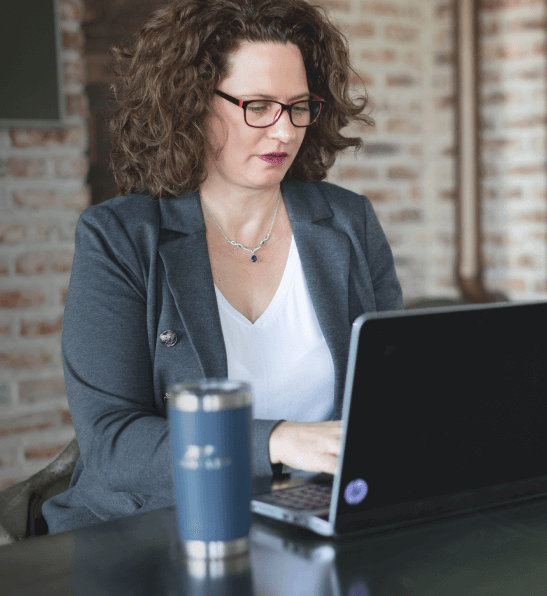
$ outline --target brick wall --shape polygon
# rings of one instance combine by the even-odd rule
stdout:
[[[452,0],[331,2],[323,1],[350,41],[350,50],[354,66],[366,86],[377,127],[364,131],[365,151],[354,157],[350,150],[332,169],[328,180],[370,197],[394,252],[398,276],[402,283],[405,303],[422,296],[459,296],[454,274],[455,256],[455,198],[454,71],[455,45]],[[545,2],[538,0],[482,0],[480,5],[481,51],[481,113],[483,132],[484,191],[483,215],[485,284],[488,290],[501,290],[512,300],[547,299],[546,270],[546,249],[545,110],[546,51]],[[356,79],[356,92],[364,90]]]
[[[80,213],[90,204],[90,193],[85,181],[88,167],[87,151],[88,139],[86,122],[87,102],[84,91],[85,73],[82,51],[84,41],[80,25],[82,10],[82,0],[60,0],[62,36],[62,57],[67,119],[63,129],[22,129],[0,130],[0,490],[33,474],[47,465],[74,435],[66,397],[61,357],[61,334],[64,306],[74,252],[74,230]]]
[[[68,124],[63,130],[0,130],[0,489],[23,479],[44,467],[73,436],[63,380],[61,357],[61,332],[63,307],[70,274],[74,229],[80,213],[90,202],[90,192],[85,183],[88,164],[87,100],[84,91],[86,74],[82,58],[82,0],[61,0],[64,70]],[[454,278],[454,241],[455,181],[453,0],[390,1],[322,0],[348,38],[353,65],[366,87],[376,128],[350,131],[363,137],[366,147],[356,158],[351,150],[337,161],[327,180],[370,197],[394,252],[405,300],[426,296],[458,296]],[[480,10],[482,70],[481,113],[483,134],[484,190],[483,222],[486,288],[505,292],[513,300],[547,299],[546,272],[545,87],[545,5],[538,0],[482,0]],[[95,53],[109,41],[92,39],[88,83],[108,84]],[[90,23],[96,17],[91,9],[99,3],[95,0],[86,4]],[[364,92],[357,77],[353,82],[356,94]],[[108,32],[108,23],[99,29]]]
[[[504,291],[515,300],[547,299],[546,174],[545,134],[547,125],[545,87],[547,70],[546,63],[546,3],[538,0],[483,0],[481,14],[482,36],[482,112],[484,132],[483,150],[485,174],[483,178],[485,247],[485,279],[487,286]]]

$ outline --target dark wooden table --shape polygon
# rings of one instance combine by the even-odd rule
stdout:
[[[29,539],[0,547],[0,595],[5,596],[77,595],[154,596],[162,595],[245,596],[339,595],[350,596],[543,596],[547,594],[547,499],[467,515],[404,529],[344,540],[327,539],[256,515],[253,519],[250,554],[227,565],[188,564],[179,555],[175,508],[166,508],[68,532]]]

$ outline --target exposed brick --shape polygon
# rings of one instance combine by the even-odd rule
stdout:
[[[63,318],[62,316],[55,321],[36,320],[32,321],[26,320],[21,320],[20,333],[21,337],[38,337],[50,335],[61,334]]]
[[[547,221],[547,213],[543,210],[535,210],[521,215],[519,219],[522,221],[533,222],[543,222]]]
[[[447,148],[446,148],[441,151],[441,155],[446,157],[450,157],[452,158],[456,156],[456,147],[449,147]]]
[[[53,360],[51,355],[43,350],[40,350],[36,352],[18,352],[14,351],[6,352],[0,352],[0,369],[10,370],[31,369],[43,368],[51,365]]]
[[[370,201],[374,203],[400,201],[401,199],[401,193],[397,190],[393,190],[388,189],[384,190],[366,190],[361,193],[368,197]]]
[[[387,86],[407,87],[416,85],[416,80],[413,76],[405,74],[399,74],[397,75],[387,75],[386,82]]]
[[[411,186],[408,193],[409,199],[413,202],[418,202],[423,198],[421,189],[420,188],[416,186]]]
[[[402,118],[400,119],[396,119],[388,120],[386,125],[387,131],[391,133],[406,134],[417,134],[421,132],[422,128],[421,123]]]
[[[385,36],[387,40],[394,41],[407,42],[416,41],[419,37],[419,30],[416,28],[411,28],[395,25],[388,25],[385,30]]]
[[[37,178],[42,177],[45,173],[45,160],[37,158],[36,159],[14,158],[10,158],[8,162],[9,172],[13,177]]]
[[[503,234],[497,233],[483,233],[483,239],[485,243],[490,244],[497,246],[504,246],[508,244],[508,240]]]
[[[520,79],[527,80],[536,80],[540,79],[544,77],[544,72],[542,68],[536,68],[533,68],[515,73],[515,76]]]
[[[62,194],[56,192],[52,190],[48,191],[36,191],[32,190],[26,191],[14,191],[13,196],[14,205],[34,210],[47,208],[62,209],[73,209],[82,211],[90,205],[91,201],[91,194],[89,186],[85,185],[70,193]]]
[[[43,430],[56,426],[58,418],[55,412],[40,412],[14,417],[3,417],[0,421],[0,437],[3,437],[16,434],[21,434]]]
[[[42,223],[38,223],[27,225],[23,224],[13,223],[14,224],[0,225],[0,244],[5,243],[15,243],[24,242],[30,240],[47,240],[49,237],[49,231],[47,226]]]
[[[80,52],[84,49],[85,39],[83,30],[79,29],[75,31],[63,30],[61,32],[62,48],[65,50],[70,50]]]
[[[515,278],[508,280],[508,286],[510,290],[520,290],[524,291],[525,289],[525,284],[524,280],[516,278]]]
[[[518,148],[519,144],[519,141],[515,139],[491,139],[487,140],[482,140],[482,149],[487,152],[500,152],[506,150]]]
[[[499,71],[488,71],[486,72],[481,72],[479,76],[480,83],[485,84],[498,83],[501,79]]]
[[[374,80],[372,76],[363,72],[356,68],[356,74],[351,73],[349,81],[350,85],[360,85],[371,86],[374,84]]]
[[[540,266],[539,260],[533,256],[529,255],[522,255],[511,261],[510,266],[522,267],[527,268],[535,268]]]
[[[413,168],[402,166],[394,166],[388,168],[388,178],[393,180],[394,179],[417,179],[419,175],[418,171]]]
[[[338,175],[341,180],[370,179],[375,179],[379,176],[376,168],[372,168],[361,166],[344,166],[339,169]]]
[[[327,2],[325,3],[328,10],[332,10],[344,12],[349,12],[350,8],[349,0],[327,0]]]
[[[481,0],[481,10],[490,10],[513,9],[524,7],[538,6],[538,5],[542,4],[543,0]]]
[[[434,60],[435,64],[440,65],[450,65],[454,64],[456,59],[454,51],[438,51],[434,53]]]
[[[55,171],[55,176],[59,178],[80,178],[85,177],[88,171],[88,165],[89,163],[87,158],[83,156],[76,157],[62,156],[53,156],[53,160]]]
[[[19,308],[30,308],[39,306],[45,303],[46,299],[44,293],[37,289],[26,288],[18,291],[0,291],[0,308],[4,309]]]
[[[420,144],[413,144],[408,146],[407,151],[408,155],[412,157],[420,158],[423,157],[423,146]]]
[[[522,198],[522,189],[520,188],[510,188],[504,191],[504,197],[509,199],[514,198]]]
[[[85,127],[76,125],[56,129],[36,129],[30,128],[22,129],[16,128],[10,130],[11,143],[13,147],[19,148],[36,147],[49,147],[74,146],[84,148],[87,142],[87,133]]]
[[[520,118],[516,120],[511,120],[506,122],[506,126],[510,128],[525,128],[540,127],[545,128],[547,125],[547,117],[543,114],[536,114],[538,115],[529,116],[524,118]]]
[[[456,200],[456,191],[454,190],[444,189],[439,192],[439,198],[444,201],[451,201],[451,202]]]
[[[17,446],[11,445],[6,445],[0,448],[0,469],[7,468],[15,466],[17,462],[18,450]]]
[[[439,2],[436,4],[434,14],[436,19],[441,20],[450,18],[453,16],[452,1],[448,2]]]
[[[30,404],[56,397],[61,397],[66,395],[66,389],[64,379],[61,378],[57,379],[46,379],[28,380],[19,382],[19,399],[20,403]]]
[[[30,253],[22,256],[17,259],[15,263],[15,273],[22,275],[32,275],[48,273],[68,273],[71,271],[73,258],[73,251],[65,251]]]
[[[509,103],[510,97],[508,93],[502,92],[495,92],[485,96],[482,101],[483,105],[496,105]]]
[[[0,339],[7,339],[11,337],[11,325],[3,323],[0,323]]]
[[[59,6],[60,18],[64,21],[81,21],[83,16],[83,7],[81,2],[77,0],[59,0]]]
[[[390,222],[395,223],[413,223],[422,221],[422,211],[415,209],[404,209],[400,211],[390,214]]]
[[[435,105],[437,110],[449,109],[453,109],[456,104],[456,96],[452,95],[452,96],[441,97],[435,99]]]
[[[398,145],[386,143],[365,143],[363,147],[364,152],[367,156],[388,155],[393,155],[399,153],[401,147]]]
[[[63,63],[63,80],[65,84],[84,84],[85,80],[85,69],[83,61],[77,62],[67,62]]]
[[[382,50],[374,51],[370,50],[362,51],[360,56],[361,60],[375,63],[380,62],[393,62],[396,57],[395,51],[386,49]]]
[[[66,94],[65,99],[65,109],[68,116],[74,116],[87,117],[89,116],[88,103],[85,95],[82,91],[81,93]]]
[[[479,19],[478,28],[478,34],[481,39],[488,36],[493,36],[497,35],[500,31],[500,24],[496,21],[485,22]]]
[[[7,276],[9,273],[9,266],[7,261],[2,258],[0,258],[0,276]]]
[[[60,295],[60,301],[61,305],[65,305],[66,304],[66,300],[68,289],[69,288],[65,288],[61,290]]]
[[[512,32],[519,31],[538,30],[543,31],[547,26],[547,20],[544,16],[531,19],[524,18],[512,21],[509,25],[509,30]]]
[[[528,165],[521,165],[510,168],[507,171],[508,174],[513,175],[533,175],[544,174],[546,170],[545,164],[541,164],[535,165],[532,164]]]
[[[46,445],[29,447],[25,448],[24,453],[25,460],[51,460],[63,450],[67,445],[63,443],[64,444]]]
[[[390,16],[395,17],[400,15],[400,7],[395,4],[384,2],[361,2],[361,10],[364,12],[371,13],[376,15],[385,16]]]
[[[479,175],[485,178],[492,178],[498,176],[498,170],[494,164],[490,163],[483,162],[478,166]]]
[[[71,417],[70,412],[68,409],[64,409],[60,411],[61,418],[61,422],[63,426],[73,426],[72,418]]]
[[[357,24],[349,25],[347,33],[352,39],[356,38],[365,37],[370,37],[375,35],[375,29],[373,25],[369,23],[359,23]]]

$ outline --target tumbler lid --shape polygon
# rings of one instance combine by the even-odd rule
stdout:
[[[170,385],[166,396],[169,407],[186,412],[204,411],[209,412],[241,408],[252,404],[251,384],[241,381],[234,381],[226,379],[206,379],[195,383]]]

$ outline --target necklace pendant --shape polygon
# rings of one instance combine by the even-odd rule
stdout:
[[[254,254],[251,258],[251,262],[257,262],[257,258]]]

